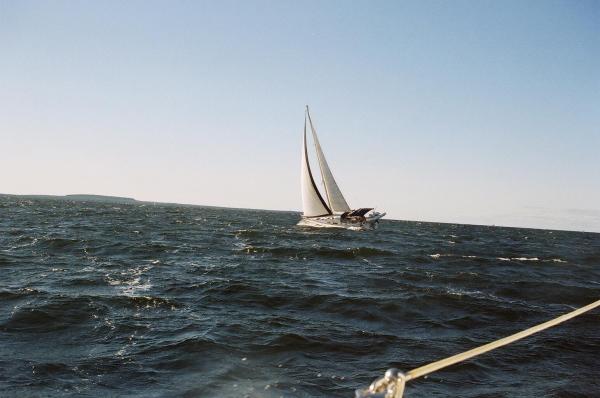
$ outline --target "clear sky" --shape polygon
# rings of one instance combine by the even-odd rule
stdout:
[[[272,209],[300,209],[300,152],[304,105],[309,104],[327,159],[351,207],[375,206],[388,212],[390,218],[600,231],[600,1],[210,1],[0,1],[0,7],[0,192],[20,194],[91,193],[134,197],[143,200]]]

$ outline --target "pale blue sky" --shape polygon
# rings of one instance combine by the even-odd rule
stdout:
[[[351,206],[378,206],[393,218],[600,231],[600,1],[479,1],[351,2],[347,1],[125,2],[0,1],[0,135],[2,144],[0,193],[91,193],[129,196],[144,200],[273,209],[300,209],[299,161],[304,105],[309,103],[328,161]]]

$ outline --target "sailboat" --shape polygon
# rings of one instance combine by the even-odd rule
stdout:
[[[336,182],[326,160],[315,130],[310,114],[308,106],[306,106],[304,126],[301,169],[301,183],[303,214],[301,219],[297,225],[322,228],[341,228],[353,230],[367,230],[376,228],[379,221],[386,213],[375,212],[373,208],[365,208],[351,209]],[[325,194],[322,195],[313,177],[308,156],[307,135],[307,125],[311,130]]]

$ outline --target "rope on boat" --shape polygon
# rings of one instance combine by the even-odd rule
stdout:
[[[564,322],[600,306],[600,299],[590,304],[558,317],[509,336],[441,360],[413,369],[406,373],[402,373],[396,369],[389,369],[382,378],[375,381],[366,390],[356,390],[356,398],[402,398],[406,382],[439,370],[449,366],[466,360],[503,346],[514,342]]]

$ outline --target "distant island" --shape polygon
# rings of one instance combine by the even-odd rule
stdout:
[[[103,195],[81,194],[70,194],[64,196],[66,199],[78,201],[85,201],[104,202],[108,202],[115,203],[113,202],[124,203],[133,203],[138,201],[132,198],[125,197],[109,196]]]
[[[249,210],[263,212],[267,212],[298,213],[298,211],[290,210],[276,210],[264,209],[238,208],[208,205],[191,204],[168,202],[162,202],[138,200],[133,198],[125,197],[103,195],[87,194],[48,195],[38,194],[8,194],[0,193],[0,197],[7,197],[32,200],[56,200],[61,201],[84,202],[109,203],[114,204],[156,205],[167,206],[190,207],[212,208],[219,209],[230,209]]]
[[[91,202],[114,203],[118,204],[141,203],[135,199],[126,197],[110,196],[104,195],[82,194],[56,195],[22,195],[0,194],[0,195],[18,197],[28,199],[48,199],[65,200],[85,202]]]

